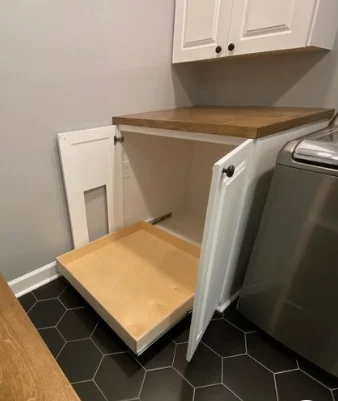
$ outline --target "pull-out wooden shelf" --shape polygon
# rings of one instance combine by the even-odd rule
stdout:
[[[70,252],[57,258],[60,271],[133,351],[138,354],[142,353],[147,347],[172,326],[192,308],[196,285],[200,248],[145,222],[140,222],[114,233],[101,238],[83,247]]]

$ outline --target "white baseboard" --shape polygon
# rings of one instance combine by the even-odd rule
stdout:
[[[236,299],[239,295],[240,291],[238,291],[232,295],[227,301],[217,307],[217,311],[221,313]]]
[[[54,280],[60,276],[60,273],[58,272],[56,263],[55,261],[13,280],[8,283],[15,295],[19,297]]]

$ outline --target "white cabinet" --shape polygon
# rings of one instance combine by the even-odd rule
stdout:
[[[136,354],[141,353],[193,309],[187,357],[191,359],[216,309],[223,310],[238,294],[239,287],[235,287],[236,265],[242,242],[249,212],[262,179],[273,167],[278,151],[288,141],[324,127],[326,120],[313,123],[259,139],[255,139],[127,125],[114,126],[62,134],[58,138],[74,244],[76,249],[58,258],[59,270]],[[91,189],[105,186],[110,234],[88,244],[89,231],[84,194]]]
[[[173,47],[174,62],[192,60],[207,59],[224,56],[224,52],[220,46],[225,43],[228,43],[229,28],[232,4],[232,0],[212,0],[206,1],[186,0],[176,1],[176,9],[175,32]]]
[[[338,20],[338,6],[336,0],[221,0],[217,1],[189,0],[176,0],[173,58],[174,63],[256,53],[309,48],[315,48],[332,49],[336,33]]]

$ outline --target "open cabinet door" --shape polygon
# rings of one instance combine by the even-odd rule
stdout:
[[[245,192],[248,162],[253,145],[253,140],[249,139],[231,152],[214,165],[210,194],[206,219],[205,231],[202,246],[197,286],[192,317],[187,355],[187,360],[190,361],[220,301],[225,276],[228,269],[234,268],[232,258],[232,248],[239,245],[236,235],[239,220]]]
[[[98,188],[104,188],[107,208],[108,226],[109,233],[123,225],[123,209],[119,202],[121,191],[121,182],[119,168],[121,164],[121,152],[120,145],[115,142],[114,137],[120,136],[118,130],[115,126],[110,126],[85,130],[69,132],[58,134],[58,141],[66,193],[74,247],[77,248],[89,243],[88,223],[86,213],[85,192]]]

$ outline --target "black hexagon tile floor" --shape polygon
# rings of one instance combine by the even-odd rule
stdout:
[[[111,355],[105,356],[102,361],[94,378],[95,381],[106,397],[108,401],[129,400],[139,397],[145,374],[145,371],[141,365],[128,353],[120,353]]]
[[[224,313],[216,312],[191,362],[185,361],[191,316],[186,317],[139,357],[133,355],[119,338],[99,317],[85,301],[64,279],[60,278],[20,298],[20,302],[52,353],[77,392],[82,401],[263,401],[338,401],[338,379],[299,357],[262,332],[237,312],[233,303]]]
[[[62,304],[58,299],[53,299],[49,300],[39,301],[29,310],[28,315],[32,321],[36,328],[44,328],[56,326],[66,311],[65,307]]]
[[[65,345],[65,341],[58,330],[57,329],[53,327],[54,328],[47,328],[39,329],[38,331],[40,335],[45,342],[54,357],[57,357],[60,352],[64,346]]]
[[[71,383],[93,379],[95,373],[102,358],[102,354],[91,340],[80,340],[68,342],[66,344],[58,356],[57,361],[68,378]]]

